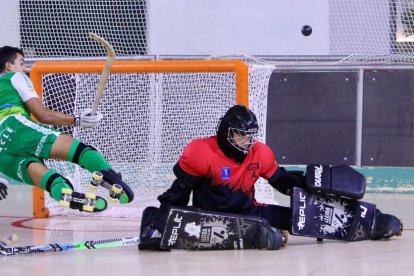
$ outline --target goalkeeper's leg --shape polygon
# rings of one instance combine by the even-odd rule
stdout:
[[[169,211],[153,207],[147,207],[144,211],[142,217],[140,238],[141,242],[138,247],[141,250],[182,249],[201,249],[205,250],[226,249],[249,249],[253,248],[260,249],[276,250],[287,244],[287,234],[271,226],[267,220],[257,217],[226,213],[221,213],[206,211],[189,207],[181,208],[172,207]],[[200,235],[206,231],[210,234],[205,235]],[[201,233],[196,234],[197,230]]]

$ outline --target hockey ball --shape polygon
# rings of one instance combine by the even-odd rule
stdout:
[[[308,36],[312,34],[312,27],[308,25],[305,25],[303,26],[301,31],[304,36]]]

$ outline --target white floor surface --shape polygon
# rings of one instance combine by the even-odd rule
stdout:
[[[397,215],[404,223],[404,231],[402,237],[394,237],[388,240],[355,242],[325,241],[321,243],[312,238],[290,236],[288,247],[277,251],[258,250],[222,251],[186,251],[176,250],[169,252],[158,252],[138,251],[136,246],[129,246],[105,249],[75,251],[24,256],[0,256],[0,267],[1,275],[41,275],[45,276],[88,275],[144,275],[149,276],[162,275],[193,276],[209,275],[213,276],[230,275],[333,275],[382,275],[387,276],[414,275],[414,195],[400,194],[367,194],[363,200],[375,203],[381,211]],[[139,236],[139,221],[130,219],[90,219],[74,217],[52,217],[45,219],[33,219],[31,213],[30,187],[22,186],[11,186],[8,199],[0,201],[0,233],[1,237],[15,232],[20,238],[13,246],[38,245],[53,243],[66,243],[78,241]],[[286,198],[278,199],[283,204]]]

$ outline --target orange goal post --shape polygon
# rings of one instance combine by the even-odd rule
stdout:
[[[84,143],[91,145],[101,151],[115,170],[121,172],[124,180],[134,189],[136,201],[126,205],[110,204],[109,209],[98,215],[121,217],[139,217],[143,207],[156,203],[156,197],[170,186],[174,178],[172,168],[185,145],[193,139],[214,135],[218,120],[230,106],[237,103],[249,106],[250,102],[249,93],[260,99],[262,94],[267,92],[267,85],[271,70],[267,69],[265,73],[248,73],[253,68],[240,60],[168,60],[164,61],[115,61],[98,109],[105,116],[98,126],[92,129],[86,129],[70,127],[58,127],[59,131],[72,135]],[[70,114],[77,114],[92,105],[105,61],[83,61],[38,61],[31,67],[30,76],[35,89],[42,99],[46,107]],[[35,217],[70,214],[95,215],[71,210],[60,206],[48,194],[34,187],[33,192],[33,213]],[[65,161],[47,160],[46,165],[72,180],[76,191],[88,192],[87,185],[90,179],[90,173],[76,165]],[[107,191],[102,188],[96,194],[107,197]],[[264,111],[258,114],[259,120],[264,121],[261,115]],[[256,107],[264,105],[255,103]]]

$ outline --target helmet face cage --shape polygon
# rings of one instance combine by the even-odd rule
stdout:
[[[228,130],[227,139],[232,146],[245,154],[247,154],[249,150],[253,147],[253,145],[257,142],[258,130],[257,128],[253,128],[248,130],[244,130],[231,127],[229,127]]]

